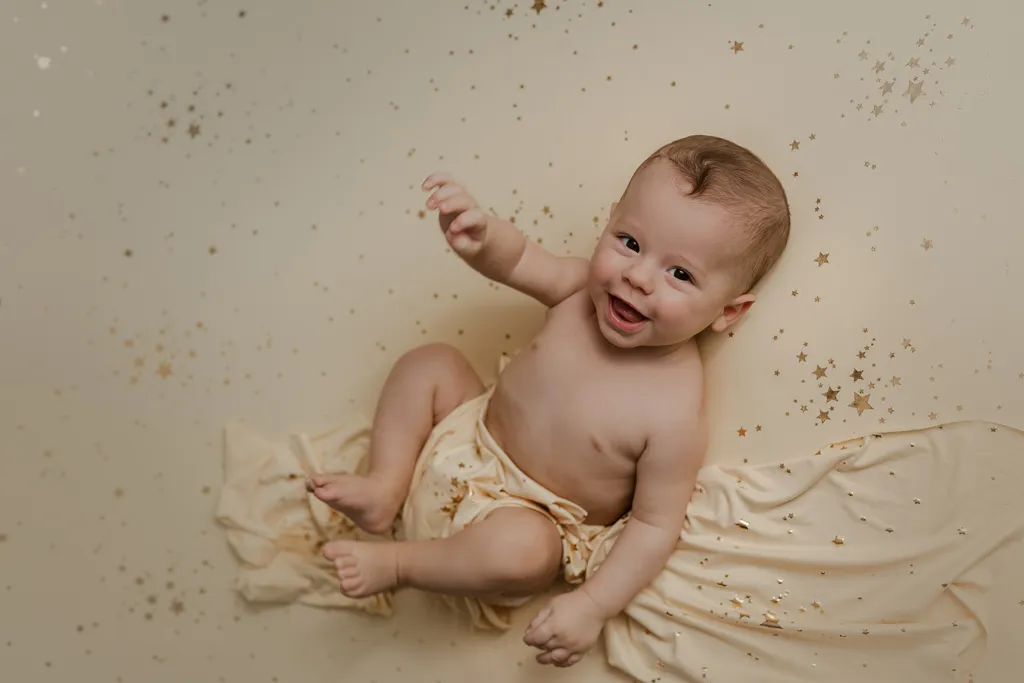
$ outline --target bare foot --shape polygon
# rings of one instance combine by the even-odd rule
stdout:
[[[306,488],[320,500],[345,515],[360,528],[372,534],[382,534],[388,532],[391,528],[402,502],[401,498],[380,482],[372,477],[346,474],[325,474],[313,476],[307,479]]]
[[[397,547],[393,542],[371,542],[336,540],[324,545],[323,556],[335,564],[340,581],[341,593],[352,598],[360,598],[372,595],[394,588],[398,583]]]

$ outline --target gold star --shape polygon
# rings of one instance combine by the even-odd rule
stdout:
[[[902,344],[904,348],[909,348],[913,345],[912,344],[911,340],[909,338],[905,338],[902,340]]]
[[[948,67],[955,65],[955,59],[951,57],[950,57],[945,62]]]
[[[798,358],[798,362],[806,362],[806,357],[807,359],[806,353],[802,352],[796,357]]]
[[[826,253],[822,253],[820,251],[818,257],[814,260],[818,263],[819,267],[830,262],[828,260],[830,254]]]
[[[193,139],[199,135],[200,131],[200,126],[196,123],[192,123],[188,129],[188,133]]]
[[[830,420],[830,416],[828,412],[824,411],[819,411],[818,419],[823,423],[828,420]]]
[[[854,369],[850,376],[852,377],[854,381],[861,380],[863,379],[863,371]]]
[[[185,609],[183,602],[180,600],[174,600],[170,607],[171,610],[174,614],[179,615],[183,613]]]
[[[890,381],[890,383],[893,387],[902,385],[901,384],[901,378],[897,376],[893,376]]]
[[[883,96],[892,92],[892,89],[895,84],[895,81],[887,81],[881,86],[882,94]]]
[[[157,373],[160,377],[165,379],[172,374],[172,367],[170,362],[162,362],[158,368]]]
[[[829,388],[825,394],[823,394],[826,398],[826,402],[837,401],[837,397],[840,390]]]
[[[739,436],[742,437],[746,436],[746,430],[742,427],[737,430]]]
[[[858,55],[862,61],[868,59],[868,55],[867,51],[863,50]]]
[[[535,0],[531,8],[531,9],[535,10],[538,15],[542,10],[546,8],[546,4],[545,0]]]
[[[791,150],[795,151],[799,149],[800,142],[795,140],[790,143]]]
[[[911,103],[915,102],[918,97],[927,94],[923,92],[923,82],[914,83],[913,81],[908,81],[908,85],[907,88],[903,94],[904,97],[909,95]]]
[[[854,408],[858,411],[858,416],[862,415],[865,410],[871,410],[874,408],[869,404],[870,394],[862,395],[855,394],[853,401],[849,406]]]
[[[512,17],[514,13],[513,9],[509,8],[506,11],[506,17]]]
[[[920,246],[926,251],[932,248],[933,244],[932,240],[925,238],[922,242]]]
[[[826,376],[826,369],[819,366],[817,366],[813,373],[818,380]]]
[[[919,58],[915,57],[911,57],[906,65],[907,66],[912,69],[915,68],[920,68],[919,63]]]
[[[885,63],[887,62],[881,61],[876,61],[875,66],[874,64],[873,70],[878,73],[885,70]]]
[[[877,118],[882,112],[882,105],[874,105],[872,110],[872,114]]]
[[[938,414],[934,412],[930,412],[929,415],[929,419],[935,421],[933,420],[937,420],[938,416]]]
[[[743,42],[739,41],[734,41],[731,48],[735,54],[743,50]]]

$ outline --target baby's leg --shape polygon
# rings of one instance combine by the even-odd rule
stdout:
[[[557,530],[549,519],[530,509],[518,507],[504,507],[496,510],[484,519],[447,538],[435,540],[394,542],[332,541],[324,546],[324,556],[335,563],[341,582],[341,592],[350,597],[359,598],[397,587],[406,586],[430,592],[469,597],[528,596],[541,592],[556,580],[561,566],[562,543]]]
[[[343,474],[314,475],[308,479],[307,488],[318,498],[347,516],[362,529],[375,534],[388,532],[408,492],[416,460],[433,427],[462,403],[483,393],[485,387],[463,355],[453,347],[443,344],[429,344],[408,352],[395,363],[383,387],[377,406],[370,438],[369,471],[366,476]]]

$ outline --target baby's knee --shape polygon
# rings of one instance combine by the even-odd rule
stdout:
[[[506,524],[502,534],[494,537],[494,547],[491,556],[496,565],[494,569],[505,581],[512,591],[534,592],[548,586],[557,578],[562,562],[561,539],[552,521],[533,511],[512,509],[516,517],[514,524]]]
[[[433,342],[412,349],[401,356],[398,362],[405,364],[411,363],[433,365],[461,365],[467,362],[463,354],[456,348],[450,344],[439,342]]]

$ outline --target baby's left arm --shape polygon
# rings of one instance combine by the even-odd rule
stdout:
[[[555,597],[535,618],[528,627],[524,639],[527,644],[543,650],[536,660],[541,663],[567,667],[575,664],[596,641],[606,621],[624,610],[637,594],[663,570],[679,539],[698,472],[704,458],[707,440],[703,418],[695,415],[691,420],[677,414],[662,422],[666,427],[653,430],[638,461],[631,516],[599,570],[576,591]]]
[[[618,614],[663,570],[680,537],[698,471],[704,459],[707,440],[705,427],[701,419],[676,416],[669,425],[651,435],[638,461],[631,515],[622,532],[598,571],[581,587],[597,605],[606,619]]]

